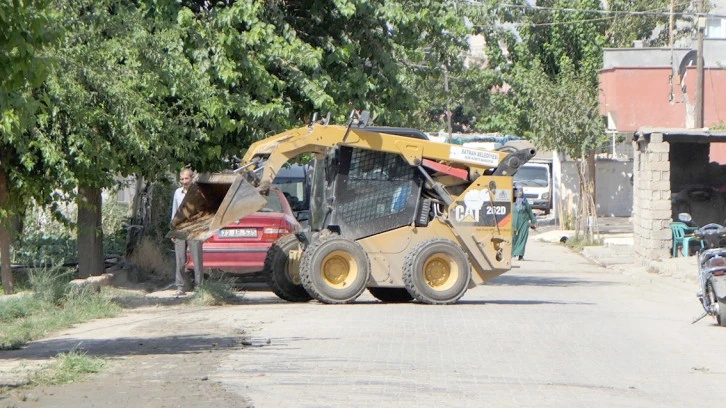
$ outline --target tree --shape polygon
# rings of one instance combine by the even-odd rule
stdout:
[[[644,40],[644,45],[650,47],[667,46],[669,42],[669,17],[664,13],[660,15],[652,14],[616,14],[606,18],[607,26],[605,33],[607,46],[618,48],[632,47],[636,40]],[[627,12],[662,12],[669,11],[670,3],[674,5],[673,13],[684,13],[694,6],[689,2],[678,2],[667,0],[615,0],[609,2],[607,10]],[[691,22],[692,18],[680,16],[674,16],[674,41],[691,33],[693,28],[688,24],[675,24],[679,22]]]
[[[604,126],[599,113],[597,88],[592,87],[589,77],[576,73],[572,67],[565,65],[555,79],[549,79],[538,63],[531,68],[517,72],[518,84],[523,91],[523,98],[529,102],[528,116],[534,142],[541,147],[566,154],[578,161],[579,203],[576,215],[576,236],[583,232],[592,239],[594,223],[596,218],[594,172],[594,151],[606,141]]]
[[[59,62],[42,87],[42,96],[48,112],[40,116],[38,131],[46,140],[51,140],[65,152],[60,165],[67,170],[57,186],[76,195],[78,206],[78,236],[79,274],[83,277],[104,271],[101,220],[101,188],[115,186],[115,177],[133,174],[148,176],[163,174],[182,160],[192,157],[198,162],[206,158],[198,147],[208,142],[211,129],[216,128],[222,115],[216,89],[211,85],[208,74],[188,60],[183,46],[186,33],[173,20],[149,17],[152,10],[128,1],[116,0],[64,2],[59,0],[55,3],[65,35],[61,43],[48,51],[48,56]]]
[[[0,0],[0,48],[4,50],[0,57],[0,265],[4,293],[9,294],[14,292],[13,278],[10,262],[10,245],[15,233],[10,220],[22,215],[22,210],[31,199],[47,200],[48,189],[44,179],[53,178],[56,153],[51,146],[46,146],[28,131],[35,125],[36,113],[40,106],[40,102],[35,91],[44,81],[52,62],[40,54],[40,50],[55,41],[58,33],[52,28],[53,17],[48,7],[48,1],[19,1]]]
[[[419,94],[422,89],[416,85],[430,74],[442,78],[441,66],[460,64],[459,59],[466,45],[460,18],[445,4],[432,0],[423,1],[341,0],[326,2],[308,0],[221,3],[206,9],[202,6],[185,11],[183,21],[194,26],[197,32],[204,33],[205,48],[214,50],[215,81],[230,98],[225,108],[234,122],[234,128],[228,135],[235,137],[228,145],[240,146],[263,137],[266,133],[281,131],[308,121],[313,112],[331,112],[335,121],[344,121],[352,109],[367,109],[373,112],[378,123],[403,125],[416,123],[431,93]]]
[[[580,169],[591,168],[585,165],[589,161],[594,169],[593,152],[604,136],[604,126],[597,109],[598,81],[597,72],[602,63],[602,50],[607,25],[601,15],[595,12],[601,8],[599,0],[545,0],[537,2],[536,8],[521,0],[510,6],[499,6],[495,1],[467,11],[467,17],[472,18],[480,27],[480,33],[486,37],[486,54],[493,56],[490,67],[501,75],[501,80],[507,89],[492,93],[491,103],[501,113],[488,122],[496,128],[512,130],[512,133],[527,137],[540,147],[563,151],[581,162]],[[595,216],[594,195],[594,171],[580,171],[580,197],[582,201],[578,212],[583,222]]]

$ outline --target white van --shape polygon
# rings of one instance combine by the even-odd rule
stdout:
[[[546,214],[550,213],[552,206],[552,184],[551,173],[549,165],[545,163],[536,163],[530,162],[523,165],[514,175],[514,183],[523,188],[524,195],[528,200],[534,209],[542,210]]]

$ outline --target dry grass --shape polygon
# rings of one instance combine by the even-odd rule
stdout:
[[[128,263],[133,264],[140,272],[143,276],[150,280],[167,280],[173,278],[174,264],[174,258],[164,253],[158,245],[150,237],[144,237],[135,248],[133,253],[127,259]]]

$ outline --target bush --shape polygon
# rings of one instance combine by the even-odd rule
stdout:
[[[29,274],[29,282],[34,295],[43,302],[56,305],[60,304],[64,297],[69,293],[70,289],[69,283],[73,278],[73,270],[60,267],[53,267],[49,268],[43,268],[31,270]]]

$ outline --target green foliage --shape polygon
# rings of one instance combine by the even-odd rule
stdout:
[[[127,233],[126,225],[128,224],[130,216],[130,211],[127,204],[119,202],[112,197],[108,200],[104,200],[102,215],[102,225],[104,240],[104,250],[106,254],[122,255],[125,254]]]
[[[11,257],[12,263],[23,265],[39,265],[60,264],[77,260],[75,230],[75,222],[77,211],[77,206],[58,202],[53,207],[42,207],[34,203],[26,209],[24,218],[22,235],[12,248]],[[125,225],[128,221],[128,208],[126,204],[118,203],[113,199],[105,200],[102,215],[102,222],[104,234],[104,247],[106,254],[124,255],[126,243],[126,229]]]
[[[36,113],[41,107],[40,99],[34,90],[42,84],[46,77],[53,61],[39,51],[57,41],[59,33],[48,1],[42,0],[16,1],[9,0],[0,0],[0,47],[3,51],[0,55],[0,158],[0,171],[7,175],[8,200],[0,203],[0,221],[22,209],[29,198],[41,196],[49,191],[47,186],[32,180],[54,172],[50,168],[45,175],[38,165],[39,161],[45,161],[45,156],[38,161],[37,156],[43,154],[43,147],[26,132],[36,124]]]
[[[164,183],[167,172],[188,163],[201,172],[220,169],[222,156],[242,153],[251,142],[308,121],[313,112],[332,113],[334,122],[343,123],[352,109],[371,109],[377,124],[414,127],[430,131],[444,129],[446,109],[452,110],[454,131],[498,132],[529,137],[544,147],[555,147],[579,158],[601,142],[603,125],[597,109],[597,72],[602,63],[602,47],[630,45],[634,39],[646,39],[648,45],[664,44],[664,29],[655,38],[652,31],[666,22],[663,16],[608,16],[588,11],[602,8],[600,0],[542,0],[537,6],[583,10],[576,12],[509,8],[498,1],[458,2],[395,0],[287,0],[139,2],[120,0],[32,0],[22,1],[0,0],[0,46],[9,51],[0,56],[0,171],[7,173],[10,201],[2,204],[0,218],[29,207],[32,198],[40,207],[73,200],[75,186],[114,188],[116,176],[133,174]],[[46,209],[57,222],[49,231],[29,215],[23,240],[12,256],[23,263],[73,259],[72,217],[60,216],[62,204]],[[115,206],[104,212],[103,227],[107,252],[124,253],[123,210]],[[143,234],[167,250],[168,201],[164,202]],[[612,10],[667,10],[667,0],[615,0],[606,4]],[[485,39],[483,55],[465,59],[469,34],[481,34]],[[155,194],[154,200],[170,200],[171,193]],[[690,6],[682,2],[676,5],[677,13]]]
[[[145,6],[136,6],[132,3],[112,0],[68,2],[57,0],[54,5],[60,10],[59,20],[66,33],[64,41],[48,53],[60,62],[46,82],[43,95],[49,106],[48,114],[40,116],[40,133],[46,139],[56,142],[66,153],[62,161],[72,181],[90,186],[113,187],[116,175],[138,174],[148,176],[161,174],[180,159],[187,159],[188,150],[195,154],[195,146],[206,141],[205,129],[215,127],[215,107],[215,91],[204,71],[191,64],[184,53],[183,44],[184,33],[173,21],[147,18]]]
[[[548,12],[534,11],[525,15],[524,19],[525,23],[521,26],[522,46],[518,53],[518,63],[524,66],[539,64],[544,72],[550,79],[554,79],[565,69],[572,69],[584,79],[590,81],[590,86],[597,87],[597,71],[602,65],[602,49],[606,25],[600,18],[600,14],[585,11],[579,12],[553,10]],[[537,6],[550,7],[557,9],[564,8],[587,10],[602,10],[601,2],[597,0],[546,0],[537,2]]]
[[[520,97],[529,105],[528,124],[532,132],[532,139],[540,146],[547,149],[556,149],[574,158],[584,158],[591,151],[604,143],[607,139],[599,112],[597,88],[590,86],[589,75],[576,73],[572,66],[564,65],[561,71],[554,80],[550,80],[539,65],[535,64],[532,68],[517,70],[516,77],[521,90]]]
[[[669,19],[667,15],[627,15],[619,14],[607,18],[606,43],[608,47],[621,48],[632,47],[635,40],[644,40],[644,45],[650,47],[667,46],[669,33],[668,27]],[[671,0],[614,0],[609,3],[609,9],[616,11],[662,11],[669,10]],[[690,22],[691,18],[679,16],[674,24],[676,40],[692,33],[693,27],[689,24],[683,24],[683,22]],[[692,6],[691,2],[673,2],[675,14],[686,11]],[[663,29],[656,31],[657,27],[663,27]]]

